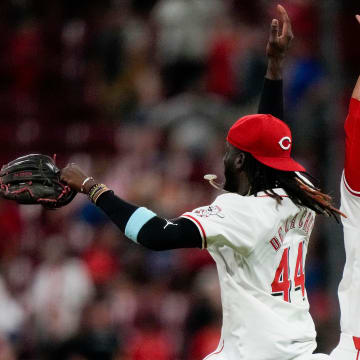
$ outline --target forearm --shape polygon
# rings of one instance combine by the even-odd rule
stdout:
[[[283,90],[283,83],[281,79],[276,80],[272,80],[266,77],[264,83],[262,91],[258,109],[258,113],[263,114],[270,114],[280,119],[284,118]]]
[[[179,218],[169,221],[158,216],[145,208],[135,206],[117,197],[112,191],[108,191],[100,196],[96,204],[104,211],[114,224],[129,238],[135,242],[153,250],[166,250],[180,248],[202,248],[202,239],[195,225],[190,221],[183,218]]]
[[[284,57],[279,57],[277,58],[269,58],[268,63],[267,69],[266,73],[265,78],[271,80],[282,80],[283,76],[283,67]]]
[[[109,191],[101,195],[96,204],[97,206],[101,208],[113,223],[119,228],[121,232],[125,233],[126,224],[135,211],[139,208],[138,207],[127,202],[114,195],[113,191]]]

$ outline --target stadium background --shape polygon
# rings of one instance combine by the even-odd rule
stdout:
[[[59,165],[75,161],[127,200],[144,205],[170,218],[211,201],[216,194],[202,178],[205,173],[222,174],[222,157],[226,129],[239,115],[255,112],[266,66],[265,51],[269,22],[275,14],[275,1],[199,0],[0,0],[0,162],[4,163],[29,152],[56,153]],[[59,359],[198,360],[216,347],[221,323],[219,289],[213,261],[201,250],[181,250],[169,252],[150,252],[122,238],[116,228],[83,196],[78,196],[72,204],[58,211],[44,211],[40,207],[20,206],[0,200],[0,359]],[[360,29],[353,16],[360,8],[355,1],[317,0],[287,0],[282,2],[291,16],[296,37],[285,68],[286,119],[292,125],[295,141],[295,155],[338,201],[338,187],[343,159],[342,127],[351,90],[360,69]],[[308,294],[318,333],[319,351],[329,352],[338,342],[339,314],[336,293],[344,259],[340,225],[319,218],[313,236],[306,269]]]

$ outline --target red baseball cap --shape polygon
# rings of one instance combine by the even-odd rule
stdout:
[[[305,172],[306,170],[303,166],[291,158],[291,154],[292,138],[290,129],[283,121],[269,114],[255,114],[242,117],[236,121],[229,131],[227,137],[227,141],[232,145],[241,150],[248,152],[257,160],[263,164],[272,168],[285,171],[296,171]]]

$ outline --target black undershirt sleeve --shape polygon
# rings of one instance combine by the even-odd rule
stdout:
[[[199,230],[191,220],[183,218],[179,218],[169,221],[160,217],[156,216],[143,225],[137,236],[137,242],[150,249],[155,250],[166,250],[180,248],[202,248],[202,239]],[[97,206],[101,208],[118,228],[124,233],[127,223],[132,215],[138,208],[138,207],[127,202],[116,196],[111,190],[101,195],[97,202]],[[265,78],[264,84],[258,111],[260,113],[271,114],[281,119],[283,118],[283,105],[282,80],[270,80]]]
[[[174,219],[170,221],[156,216],[148,221],[141,229],[137,238],[137,242],[150,249],[158,251],[181,248],[202,248],[202,238],[196,226],[191,220],[183,218]],[[99,197],[97,204],[118,227],[124,234],[126,225],[131,215],[139,208],[117,197],[112,191],[108,191]]]
[[[136,211],[138,207],[127,202],[121,199],[114,194],[113,191],[108,191],[101,195],[97,201],[96,205],[101,208],[114,224],[121,230],[124,234],[126,225],[128,221],[132,214]]]
[[[172,219],[170,222],[160,217],[155,217],[145,224],[138,234],[138,242],[150,249],[159,251],[164,250],[182,248],[202,248],[202,239],[196,225],[191,220],[184,218],[180,218]]]
[[[262,91],[258,109],[258,113],[263,114],[270,114],[282,120],[284,119],[283,91],[283,80],[272,80],[265,78]]]

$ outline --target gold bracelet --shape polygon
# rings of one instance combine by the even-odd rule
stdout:
[[[106,192],[110,191],[110,189],[106,187],[104,188],[103,188],[100,192],[95,195],[97,196],[94,196],[93,200],[94,204],[96,204],[100,196]]]

